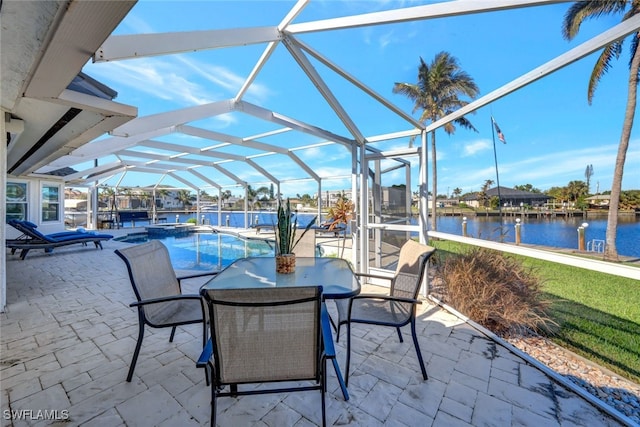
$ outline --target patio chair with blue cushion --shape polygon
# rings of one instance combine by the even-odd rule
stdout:
[[[413,341],[424,380],[428,379],[416,334],[416,312],[417,304],[421,304],[418,295],[426,270],[427,260],[436,252],[434,248],[409,239],[401,248],[395,273],[392,277],[368,274],[359,274],[357,276],[390,280],[390,294],[361,294],[346,300],[335,300],[338,311],[338,322],[337,339],[339,339],[340,327],[343,323],[347,325],[347,355],[345,381],[348,385],[351,350],[351,323],[358,323],[392,327],[396,329],[400,342],[404,342],[400,327],[410,324]]]
[[[326,390],[326,356],[334,354],[331,331],[327,312],[322,303],[322,286],[286,287],[247,289],[202,289],[201,293],[208,307],[211,335],[197,363],[198,367],[209,368],[211,391],[211,426],[216,426],[216,401],[218,397],[315,390],[321,392],[322,426],[326,424],[325,394]],[[288,382],[287,386],[276,386],[254,387],[258,383],[279,383]],[[244,388],[245,383],[253,386]]]
[[[56,248],[76,244],[81,244],[94,243],[95,247],[102,249],[102,241],[113,239],[112,235],[83,231],[68,231],[55,233],[44,235],[38,230],[36,225],[28,221],[22,221],[13,219],[8,221],[8,224],[23,233],[19,238],[6,240],[6,247],[10,249],[13,255],[19,248],[21,251],[20,257],[23,261],[31,249],[42,249],[46,252],[50,253]]]
[[[192,324],[203,324],[203,346],[207,338],[207,329],[203,322],[204,312],[200,296],[196,294],[182,294],[181,287],[181,281],[186,279],[214,275],[218,272],[210,272],[180,277],[176,277],[167,248],[158,240],[136,245],[114,251],[126,264],[131,284],[137,300],[129,305],[138,309],[139,329],[137,342],[127,377],[127,382],[131,381],[144,336],[145,325],[155,328],[172,328],[169,341],[172,343],[177,326]]]

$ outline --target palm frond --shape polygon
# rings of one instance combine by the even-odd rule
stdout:
[[[630,3],[625,0],[600,0],[596,1],[588,0],[582,0],[574,3],[567,11],[564,18],[562,26],[562,33],[564,38],[571,41],[578,33],[581,25],[585,20],[597,18],[607,14],[620,13],[624,11]]]
[[[605,47],[598,58],[590,76],[588,87],[587,97],[589,105],[591,105],[597,87],[601,79],[611,67],[611,61],[618,58],[621,52],[622,42],[613,42]]]

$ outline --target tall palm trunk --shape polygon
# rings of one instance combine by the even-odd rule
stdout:
[[[431,226],[431,230],[436,231],[437,229],[436,222],[437,206],[436,202],[437,194],[437,174],[436,151],[436,138],[435,131],[431,131],[432,166],[432,203]]]
[[[640,68],[640,47],[634,51],[630,66],[627,103],[625,113],[625,117],[617,155],[611,191],[606,234],[605,238],[606,242],[604,257],[605,260],[614,261],[618,261],[618,256],[616,244],[616,237],[619,206],[624,166],[625,161],[634,120],[637,98],[638,73]]]

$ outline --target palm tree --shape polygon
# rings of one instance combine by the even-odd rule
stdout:
[[[169,196],[169,190],[165,189],[160,189],[156,190],[156,197],[162,202],[160,207],[165,208],[165,204],[164,203],[165,199]],[[158,204],[157,203],[155,199],[154,201],[154,205]]]
[[[132,190],[129,188],[124,188],[119,190],[121,195],[123,195],[126,197],[127,203],[127,209],[131,209],[132,204],[131,201],[133,194]]]
[[[593,170],[593,166],[592,164],[588,164],[585,170],[585,174],[587,189],[588,194],[590,191],[590,184],[591,176],[592,178],[594,172]]]
[[[104,202],[107,203],[109,210],[113,210],[115,203],[115,199],[113,199],[115,195],[115,191],[110,187],[104,187],[100,188],[100,193],[99,200]]]
[[[182,205],[185,210],[185,213],[187,213],[187,206],[192,204],[191,203],[191,192],[188,190],[182,189],[184,190],[178,190],[177,194],[176,195],[176,200],[178,200]]]
[[[221,207],[223,207],[225,201],[231,198],[232,194],[230,190],[226,190],[222,192],[220,198],[221,196]]]
[[[256,189],[256,194],[259,199],[263,201],[267,201],[270,200],[271,191],[268,186],[267,188],[266,186],[263,186]]]
[[[604,256],[605,260],[615,261],[619,260],[616,245],[616,238],[623,172],[636,109],[637,97],[638,74],[640,70],[640,33],[636,32],[632,34],[626,109],[616,160],[611,190],[611,194],[605,240],[606,240]],[[562,28],[563,36],[570,41],[577,35],[582,23],[589,18],[597,18],[603,15],[621,14],[623,21],[640,12],[640,0],[602,0],[598,1],[580,1],[573,4],[565,15]],[[587,95],[589,104],[591,104],[595,91],[600,80],[610,67],[613,60],[620,57],[624,40],[617,40],[605,46],[597,60],[589,81]]]
[[[254,210],[254,205],[257,200],[257,190],[253,189],[251,185],[247,185],[246,196],[247,194],[247,201],[251,210]]]
[[[569,182],[567,186],[567,191],[570,201],[576,202],[582,197],[588,194],[588,189],[587,184],[583,181],[575,180]]]
[[[479,90],[472,77],[460,68],[457,59],[447,52],[437,53],[431,64],[426,64],[421,57],[418,69],[418,82],[415,84],[395,82],[392,92],[402,94],[414,101],[413,113],[421,109],[420,122],[424,124],[428,121],[432,123],[443,117],[468,104],[468,101],[463,100],[458,96],[463,95],[473,99],[478,96]],[[431,133],[432,169],[432,194],[437,196],[436,138],[434,129]],[[445,132],[450,135],[454,133],[456,129],[454,123],[465,128],[477,131],[474,127],[464,116],[448,123],[444,127]],[[436,204],[434,199],[432,203],[431,229],[436,231]]]
[[[486,207],[488,206],[489,198],[487,194],[487,192],[491,186],[492,184],[493,186],[494,181],[490,179],[486,179],[484,183],[477,197],[478,197],[479,206],[487,208]],[[486,211],[486,212],[488,216],[488,211]]]
[[[142,207],[143,207],[146,209],[148,209],[149,205],[149,200],[151,199],[151,195],[145,191],[143,189],[142,191],[138,196],[141,202]]]

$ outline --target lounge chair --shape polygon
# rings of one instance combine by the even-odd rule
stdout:
[[[102,249],[102,241],[112,239],[113,235],[101,234],[90,232],[71,231],[55,233],[44,235],[37,230],[36,225],[27,221],[11,220],[7,223],[24,234],[18,238],[6,241],[6,247],[10,249],[12,255],[19,249],[21,250],[20,257],[23,261],[31,249],[42,249],[46,252],[52,252],[55,248],[68,245],[94,243],[95,247]]]
[[[23,233],[21,236],[14,240],[27,240],[32,238],[29,233],[35,231],[39,234],[39,231],[36,231],[37,225],[29,221],[10,219],[7,223],[19,231]],[[71,236],[71,235],[86,234],[87,232],[83,229],[76,230],[68,230],[66,231],[47,234],[46,236],[52,238],[57,238]]]
[[[334,222],[329,220],[320,224],[316,227],[311,227],[315,230],[316,234],[320,234],[333,233],[334,237],[339,237],[341,234],[344,235],[346,234],[346,225],[341,223]]]

